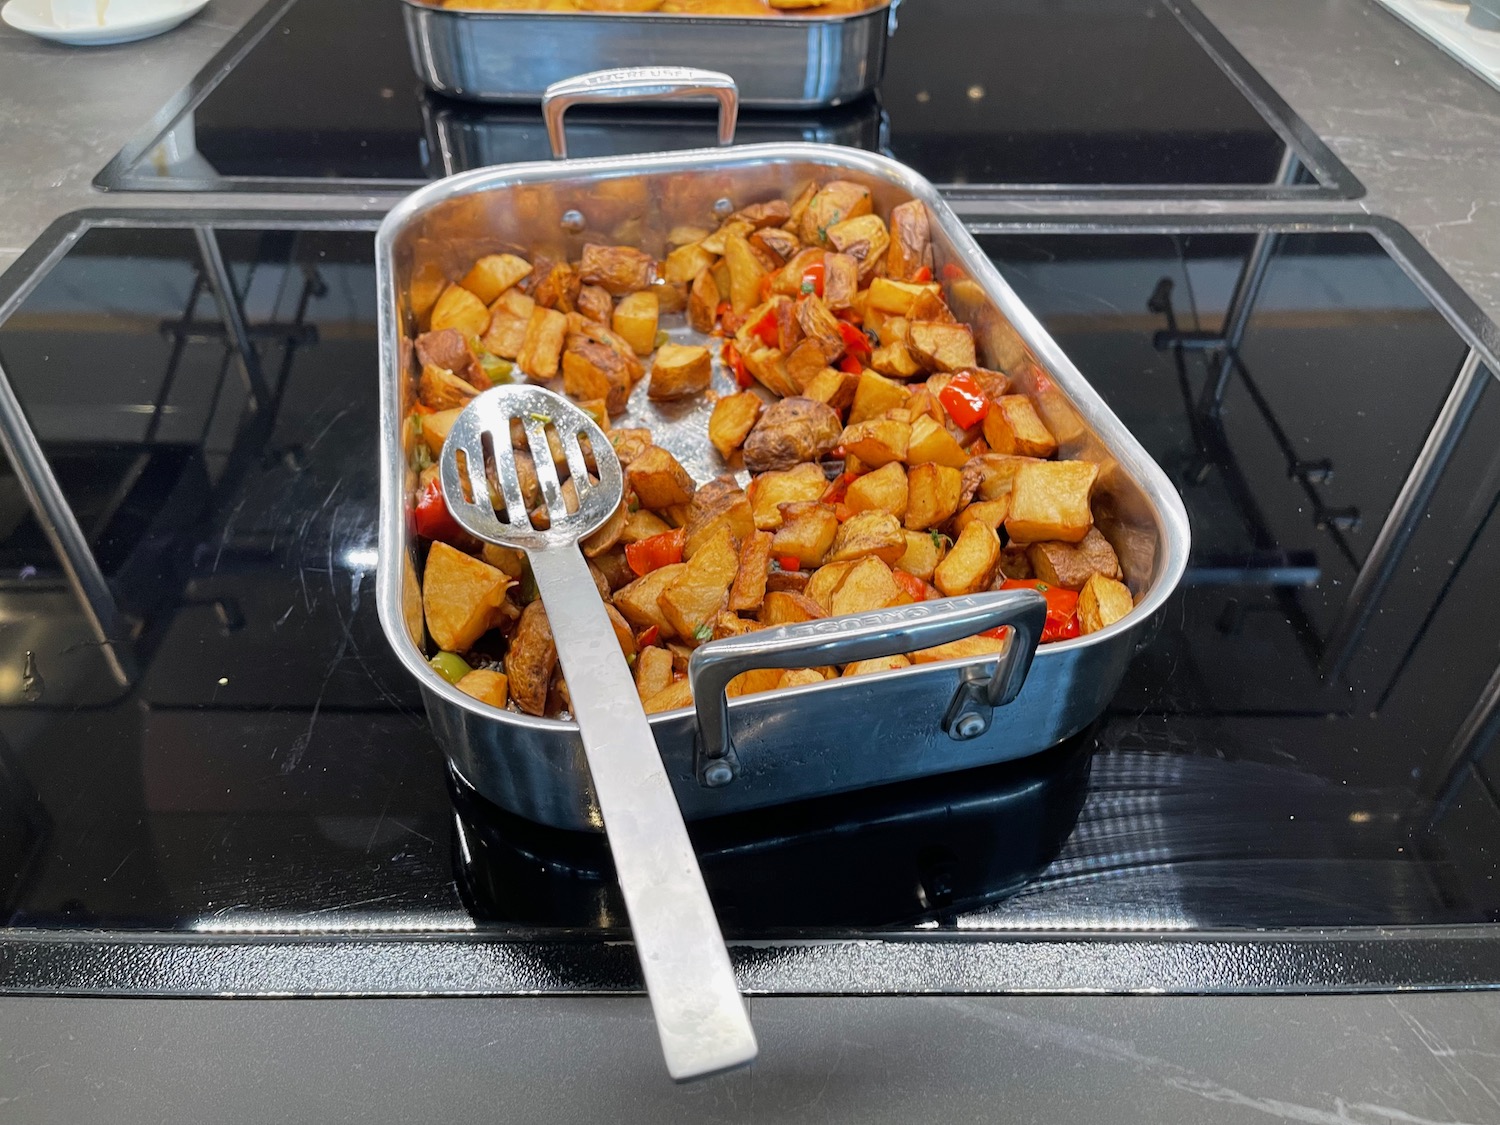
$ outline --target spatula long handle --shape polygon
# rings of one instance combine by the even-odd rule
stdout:
[[[532,570],[543,600],[579,726],[668,1070],[679,1081],[733,1068],[754,1059],[758,1047],[682,816],[628,668],[585,561],[576,546],[530,553]]]

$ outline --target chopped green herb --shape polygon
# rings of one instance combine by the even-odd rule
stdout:
[[[801,292],[804,294],[813,294],[815,291],[815,287],[812,281],[808,280],[804,280],[801,285]]]
[[[933,544],[938,549],[942,549],[945,537],[935,530],[931,530],[929,534]]]
[[[538,587],[530,566],[528,562],[523,572],[520,583],[520,597],[523,604],[529,604],[534,601],[540,596]]]
[[[694,630],[694,636],[698,641],[703,642],[710,640],[714,631],[709,623],[705,622]]]
[[[480,353],[480,366],[492,386],[511,383],[513,378],[514,366],[509,360],[486,353]]]
[[[627,655],[627,665],[633,668],[637,661],[637,653],[631,653]]]
[[[545,424],[550,424],[553,420],[549,414],[534,411],[529,413],[529,417],[533,420]]]

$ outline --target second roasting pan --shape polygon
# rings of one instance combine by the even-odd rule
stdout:
[[[561,828],[596,831],[602,828],[576,723],[492,709],[453,687],[427,664],[418,572],[420,549],[409,510],[415,475],[408,462],[406,418],[416,394],[412,292],[462,275],[477,256],[505,249],[576,259],[585,241],[606,241],[626,228],[636,245],[657,253],[673,225],[706,222],[752,202],[791,195],[810,179],[851,179],[870,187],[879,214],[913,197],[928,207],[936,269],[955,314],[973,327],[982,362],[1015,373],[1059,441],[1059,455],[1100,464],[1094,496],[1095,523],[1114,546],[1137,605],[1131,615],[1096,633],[1036,647],[1039,599],[1029,591],[980,594],[795,625],[779,651],[769,651],[762,633],[710,642],[696,650],[691,669],[696,707],[654,715],[651,723],[684,815],[691,820],[1015,759],[1039,752],[1077,732],[1102,712],[1185,568],[1190,537],[1184,505],[1166,477],[1012,291],[932,186],[906,167],[879,155],[824,145],[788,143],[495,167],[457,175],[420,189],[389,212],[377,236],[382,411],[379,612],[388,640],[422,689],[430,721],[454,769],[479,795],[529,820]],[[968,633],[1011,623],[1012,648],[997,656],[912,667],[725,700],[723,686],[732,675],[759,666],[815,666],[921,647],[956,620],[974,624]],[[644,382],[617,426],[647,426],[698,480],[723,470],[705,436],[709,403],[667,409],[647,402]],[[605,96],[673,85],[659,69],[644,76],[625,71],[573,85]],[[555,138],[572,95],[560,91],[547,108]],[[679,83],[702,92],[705,75],[686,71]],[[716,389],[733,391],[732,376],[716,370]]]

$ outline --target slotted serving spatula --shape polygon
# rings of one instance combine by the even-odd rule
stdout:
[[[629,670],[578,543],[616,511],[624,493],[621,465],[607,437],[588,415],[560,395],[535,385],[504,385],[479,394],[455,420],[439,458],[441,488],[450,511],[462,526],[480,539],[526,552],[546,611],[580,731],[669,1073],[678,1081],[710,1075],[751,1061],[757,1053],[756,1041],[684,823]],[[551,526],[535,528],[529,518],[512,449],[512,421],[524,428]],[[570,513],[549,446],[549,427],[559,440],[577,495],[577,511]],[[493,463],[504,511],[492,504],[486,462]],[[597,476],[590,478],[580,439],[589,440]]]

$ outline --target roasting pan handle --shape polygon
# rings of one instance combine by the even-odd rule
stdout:
[[[737,763],[729,723],[727,686],[736,675],[758,668],[794,668],[846,663],[927,648],[1005,626],[1011,630],[1011,643],[1002,655],[972,662],[980,667],[994,662],[994,674],[981,680],[965,679],[945,724],[954,738],[973,737],[964,727],[976,708],[984,711],[1010,703],[1020,691],[1027,677],[1046,619],[1046,600],[1034,590],[1010,590],[942,599],[878,611],[785,625],[707,643],[694,652],[687,668],[697,717],[701,782],[714,788],[732,780]]]
[[[733,78],[725,73],[690,67],[672,66],[645,66],[599,70],[552,83],[542,94],[542,109],[553,157],[561,160],[567,156],[564,115],[571,106],[580,104],[652,101],[672,101],[705,96],[716,97],[720,108],[718,137],[721,147],[733,144],[738,112],[738,92]]]

